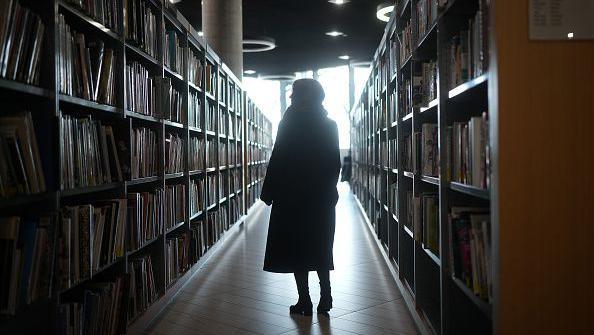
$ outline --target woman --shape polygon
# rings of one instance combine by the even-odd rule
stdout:
[[[299,301],[290,307],[290,313],[312,315],[312,303],[309,295],[308,282],[308,271],[317,271],[320,282],[321,297],[317,309],[318,313],[327,313],[332,307],[332,302],[329,273],[333,268],[333,246],[335,222],[335,207],[338,197],[336,186],[341,166],[339,150],[338,133],[335,122],[327,118],[327,113],[322,105],[325,95],[320,83],[311,79],[301,79],[293,82],[292,103],[285,113],[278,129],[275,145],[269,163],[260,198],[268,205],[272,205],[264,265],[264,271],[283,273],[294,273],[299,295]]]

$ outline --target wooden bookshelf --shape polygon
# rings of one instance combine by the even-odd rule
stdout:
[[[488,84],[491,73],[478,58],[461,81],[447,70],[451,68],[448,49],[460,32],[468,29],[469,20],[475,16],[481,2],[481,13],[488,18],[489,9],[482,0],[450,0],[432,10],[424,10],[426,17],[418,14],[417,7],[432,1],[410,0],[396,2],[396,8],[374,57],[371,74],[358,101],[351,110],[351,143],[353,170],[352,189],[371,228],[376,235],[378,244],[387,249],[384,255],[396,274],[409,308],[422,333],[431,334],[493,334],[492,303],[480,297],[462,280],[453,275],[454,266],[450,248],[458,249],[451,243],[450,208],[475,207],[491,210],[490,191],[487,187],[472,185],[471,181],[479,184],[483,180],[460,180],[447,158],[449,129],[457,123],[467,123],[473,117],[480,117],[489,105]],[[401,50],[407,42],[403,36],[404,30],[410,23],[411,31],[410,53]],[[434,149],[425,144],[423,134],[434,138]],[[497,227],[491,224],[489,234],[494,235]],[[491,136],[486,144],[492,148],[495,144]],[[429,223],[431,219],[425,209],[435,218],[431,228]],[[420,215],[414,205],[414,201],[419,201]],[[485,167],[485,180],[491,176]],[[408,201],[408,195],[420,200]],[[437,157],[434,163],[426,157]]]
[[[120,315],[121,332],[140,332],[161,310],[217,249],[223,248],[228,233],[245,220],[248,210],[256,203],[272,146],[271,124],[245,92],[240,78],[236,77],[203,39],[177,19],[181,14],[173,11],[159,0],[133,0],[145,5],[156,18],[156,53],[152,56],[141,46],[124,36],[125,17],[124,2],[132,0],[117,0],[118,29],[109,28],[68,1],[58,0],[40,2],[21,0],[21,4],[36,13],[45,25],[43,54],[40,60],[40,85],[32,85],[4,78],[0,78],[0,93],[7,109],[16,112],[24,110],[31,111],[45,179],[46,192],[21,195],[0,199],[3,216],[51,216],[56,230],[60,225],[63,207],[100,203],[112,199],[126,199],[129,194],[163,190],[169,186],[184,186],[183,203],[178,201],[181,217],[168,228],[162,225],[152,238],[132,249],[126,235],[122,256],[92,271],[90,275],[64,289],[57,289],[58,236],[48,253],[52,258],[52,265],[44,278],[50,281],[48,294],[37,301],[17,307],[16,313],[0,317],[0,333],[33,332],[47,333],[47,329],[57,330],[58,307],[70,302],[83,302],[85,290],[92,284],[112,281],[119,277],[126,281],[132,270],[131,261],[150,255],[154,279],[155,299],[135,315],[128,314],[128,290],[123,294]],[[130,152],[135,128],[144,127],[156,133],[155,174],[132,178],[130,172],[122,168],[122,180],[65,188],[62,171],[66,165],[61,159],[64,150],[60,142],[65,133],[59,126],[59,119],[64,116],[92,119],[111,126],[118,145],[126,149],[116,153],[122,167],[131,168],[133,159]],[[61,92],[59,55],[63,47],[59,34],[59,15],[63,15],[67,24],[90,40],[103,42],[105,46],[114,50],[113,69],[113,104],[105,104]],[[172,87],[179,93],[179,119],[165,119],[161,113],[153,115],[128,108],[126,64],[132,60],[145,67],[152,78],[169,79]],[[195,227],[203,227],[202,233],[212,237],[196,257],[189,257],[177,276],[166,283],[168,265],[167,244],[170,239],[190,238]],[[181,140],[180,168],[167,174],[165,161],[166,137],[171,133]],[[178,70],[174,70],[164,59],[165,32],[173,29],[179,42]],[[190,81],[189,59],[192,55],[203,66],[198,78]],[[202,195],[196,211],[192,213],[190,185],[197,184]],[[204,150],[191,152],[189,142],[193,138],[203,142]],[[207,91],[204,66],[209,62],[213,85]],[[208,106],[214,107],[213,129],[206,128]],[[200,162],[200,169],[190,169],[190,158]],[[211,191],[205,180],[211,176],[216,181]],[[157,207],[163,212],[167,209],[163,200]],[[163,103],[156,109],[163,110],[170,108]],[[209,157],[208,145],[215,146]],[[210,190],[215,199],[207,197]],[[127,220],[123,229],[128,230]],[[192,114],[196,119],[190,122]]]

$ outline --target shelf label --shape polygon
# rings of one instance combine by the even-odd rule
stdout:
[[[594,0],[530,0],[529,5],[529,31],[530,39],[535,40],[549,40],[594,39]]]

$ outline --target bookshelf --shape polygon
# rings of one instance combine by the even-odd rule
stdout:
[[[223,248],[229,232],[239,226],[255,203],[272,143],[270,123],[245,92],[241,82],[179,13],[157,0],[136,0],[98,1],[92,9],[80,8],[74,0],[41,1],[7,1],[0,8],[2,17],[28,14],[31,27],[15,28],[43,32],[14,40],[29,45],[32,67],[26,54],[7,53],[8,65],[16,57],[24,57],[13,68],[0,78],[0,91],[8,113],[2,116],[2,123],[12,126],[2,133],[3,154],[23,160],[22,168],[2,166],[17,182],[3,185],[0,202],[3,242],[10,243],[12,252],[25,254],[24,268],[28,274],[3,288],[0,332],[46,332],[48,328],[57,331],[68,322],[79,318],[79,328],[101,319],[101,333],[140,332],[148,324],[218,248]],[[97,301],[110,300],[117,315],[97,313],[87,319],[77,317],[100,309]],[[77,71],[87,62],[89,71]],[[22,71],[32,71],[28,77],[19,75]],[[19,293],[8,296],[9,288]]]
[[[497,228],[491,225],[491,200],[489,150],[494,144],[488,133],[489,79],[488,19],[489,13],[488,2],[481,0],[411,0],[396,2],[396,8],[374,57],[371,74],[359,99],[351,111],[351,147],[353,158],[353,172],[352,189],[385,256],[391,265],[415,319],[424,333],[445,334],[493,334],[490,264],[493,252],[490,237]]]

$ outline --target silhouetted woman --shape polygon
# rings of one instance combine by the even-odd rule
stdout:
[[[268,205],[272,205],[264,264],[264,271],[283,273],[294,273],[299,295],[298,303],[290,307],[290,313],[312,315],[312,303],[309,295],[308,278],[308,271],[317,271],[320,283],[321,298],[317,307],[318,313],[328,312],[332,307],[329,271],[334,269],[333,260],[333,247],[335,224],[335,208],[338,198],[336,186],[341,166],[339,150],[338,132],[335,122],[327,118],[327,113],[322,105],[325,94],[320,84],[313,79],[301,79],[293,82],[292,103],[285,113],[279,125],[275,144],[269,163],[260,198]]]

